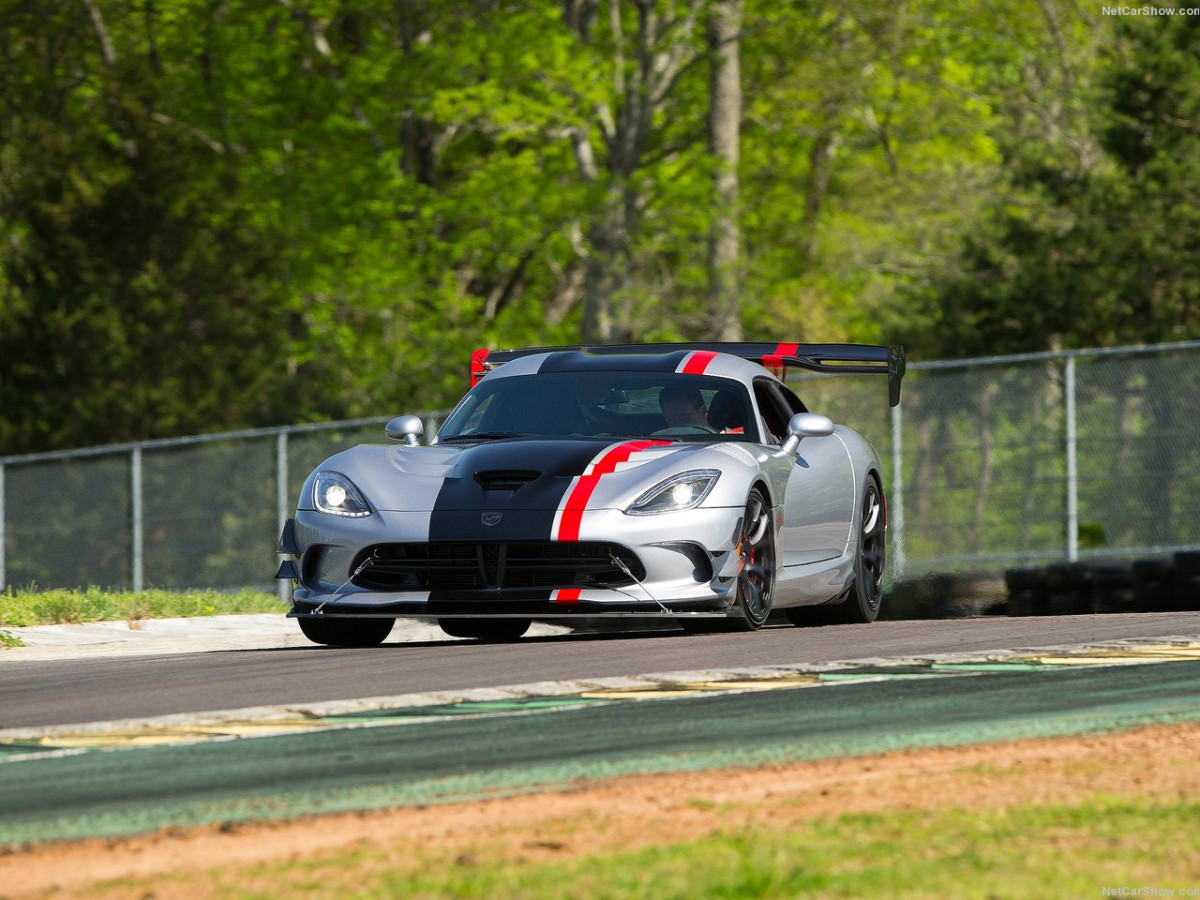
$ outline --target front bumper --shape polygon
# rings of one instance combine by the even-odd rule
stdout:
[[[511,534],[497,545],[600,546],[622,548],[611,555],[622,561],[614,567],[548,565],[533,578],[512,586],[485,566],[471,584],[438,582],[433,588],[417,579],[399,589],[386,589],[404,578],[371,571],[378,548],[438,546],[424,541],[421,513],[378,513],[367,519],[330,521],[330,516],[301,510],[285,530],[279,550],[296,556],[296,564],[280,573],[296,575],[291,616],[382,617],[427,616],[567,618],[583,616],[658,617],[665,615],[724,615],[733,604],[736,593],[737,560],[734,552],[741,527],[741,508],[713,508],[653,516],[629,516],[617,510],[590,510],[578,542],[548,542]]]

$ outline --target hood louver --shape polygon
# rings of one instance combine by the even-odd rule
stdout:
[[[503,469],[504,470],[493,470],[479,471],[475,473],[474,479],[484,490],[515,491],[524,485],[536,480],[542,473],[531,470],[525,470]]]

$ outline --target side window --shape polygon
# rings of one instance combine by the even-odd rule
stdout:
[[[779,444],[787,433],[787,424],[792,414],[789,403],[785,400],[782,391],[775,382],[763,378],[755,381],[754,387],[755,397],[765,431],[764,443]]]
[[[785,386],[780,386],[779,390],[789,408],[792,414],[809,412],[808,408],[797,395]]]

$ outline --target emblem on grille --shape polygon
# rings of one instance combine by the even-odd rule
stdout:
[[[498,512],[487,512],[482,515],[481,520],[483,525],[488,526],[495,526],[501,522],[503,513]]]

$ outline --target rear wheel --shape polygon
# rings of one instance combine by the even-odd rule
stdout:
[[[840,623],[870,623],[877,619],[881,609],[886,548],[885,511],[882,491],[875,477],[869,476],[865,487],[861,505],[859,535],[853,566],[854,580],[841,602],[835,605],[796,608],[787,610],[788,619],[799,626]]]
[[[298,618],[302,633],[314,643],[337,646],[363,647],[378,645],[386,639],[392,628],[395,620],[391,618]]]
[[[850,623],[867,623],[875,621],[878,617],[882,603],[884,569],[886,554],[885,531],[885,516],[881,489],[874,477],[869,477],[864,492],[861,509],[859,538],[854,567],[855,580],[845,600],[832,610],[839,621]]]
[[[502,642],[515,641],[525,634],[531,625],[531,620],[519,618],[475,619],[438,618],[438,625],[448,636],[477,639],[486,642]]]

